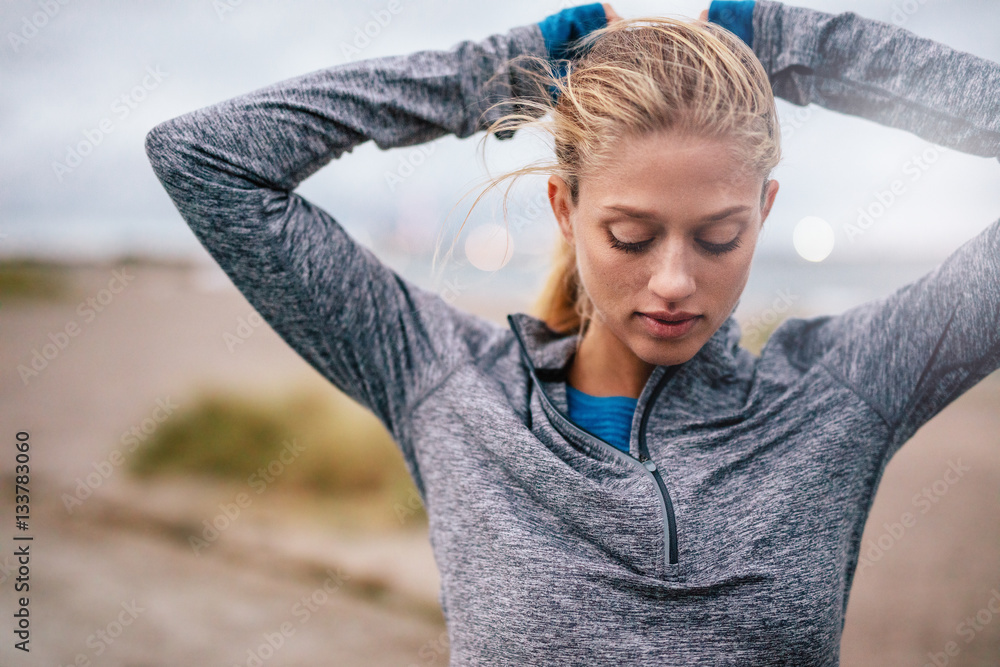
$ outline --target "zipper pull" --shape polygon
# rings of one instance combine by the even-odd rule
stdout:
[[[651,472],[656,472],[657,468],[654,462],[644,453],[640,453],[639,458],[638,456],[639,461],[643,463],[644,467]]]

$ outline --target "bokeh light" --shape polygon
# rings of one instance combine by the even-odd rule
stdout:
[[[829,223],[822,218],[814,216],[808,216],[801,219],[796,225],[793,231],[793,245],[798,255],[809,261],[820,262],[827,258],[832,252],[835,242],[833,229]]]

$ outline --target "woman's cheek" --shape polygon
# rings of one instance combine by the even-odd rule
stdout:
[[[753,248],[739,256],[734,257],[732,262],[727,264],[721,275],[725,276],[725,280],[730,291],[735,290],[741,292],[747,281],[750,274],[753,255]]]
[[[608,271],[607,258],[602,257],[602,249],[596,248],[593,244],[582,247],[577,246],[577,267],[582,282],[591,300],[598,309],[604,310],[606,306],[606,295],[608,291],[607,278]]]
[[[601,292],[617,292],[617,288],[621,280],[621,273],[624,268],[622,259],[615,256],[623,254],[611,248],[597,250],[588,260],[588,267],[593,288]]]

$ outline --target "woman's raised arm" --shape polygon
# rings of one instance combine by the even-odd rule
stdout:
[[[485,128],[508,107],[482,113],[494,103],[529,95],[535,88],[509,61],[523,53],[542,57],[558,45],[534,23],[477,42],[463,41],[446,51],[428,51],[343,64],[292,78],[161,123],[147,134],[145,148],[157,176],[194,234],[268,323],[323,376],[374,412],[399,442],[406,412],[449,373],[497,336],[499,326],[456,309],[439,297],[404,280],[346,234],[343,228],[326,212],[293,192],[300,182],[333,159],[371,139],[382,149],[420,144],[449,133],[463,138]],[[605,22],[601,6],[562,11],[567,38]]]
[[[765,0],[754,3],[715,2],[709,10],[723,26],[728,21],[745,34],[770,75],[776,95],[798,104],[813,103],[915,133],[930,141],[980,156],[1000,157],[1000,64],[949,48],[898,27],[849,13],[833,15]],[[805,364],[817,360],[870,405],[886,422],[890,436],[884,455],[886,460],[921,427],[947,405],[1000,366],[1000,223],[999,219],[953,252],[938,268],[887,297],[857,306],[837,316],[790,321],[776,331],[762,353],[790,354]]]
[[[906,130],[934,143],[975,155],[1000,158],[1000,66],[994,62],[947,46],[888,23],[862,17],[852,12],[831,14],[769,0],[729,1],[717,0],[710,5],[709,19],[733,31],[751,46],[767,72],[776,96],[798,105],[814,103],[828,109],[865,118],[887,126]]]

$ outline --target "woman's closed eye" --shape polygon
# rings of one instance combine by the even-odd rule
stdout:
[[[641,252],[646,249],[656,239],[651,239],[635,242],[627,242],[619,239],[609,232],[609,236],[611,247],[626,253],[636,253]],[[698,240],[697,242],[708,254],[716,256],[721,255],[736,249],[740,246],[741,242],[739,236],[726,243],[711,243],[706,241]]]
[[[741,242],[740,238],[737,235],[733,240],[723,244],[711,243],[703,241],[699,241],[699,243],[709,254],[716,255],[721,255],[736,249],[740,246]]]
[[[622,251],[626,253],[634,253],[643,251],[652,243],[653,239],[651,239],[639,242],[629,242],[621,241],[609,232],[609,238],[611,242],[611,247]]]

